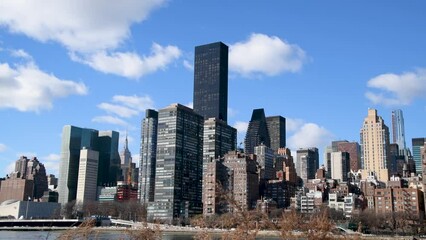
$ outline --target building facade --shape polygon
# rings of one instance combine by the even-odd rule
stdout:
[[[398,109],[392,111],[392,134],[393,140],[392,142],[397,144],[402,153],[406,148],[405,135],[405,131],[403,114],[402,110]]]
[[[286,120],[284,117],[280,116],[271,116],[266,118],[268,132],[270,139],[270,148],[275,152],[273,153],[277,153],[278,149],[281,148],[285,148],[286,146]]]
[[[318,149],[313,147],[314,148],[306,148],[298,149],[297,152],[296,170],[297,174],[302,180],[304,184],[307,183],[308,179],[315,179],[315,175],[316,171],[319,167],[319,156]]]
[[[191,216],[202,213],[202,184],[203,148],[202,149],[204,119],[201,115],[196,114],[193,110],[185,106],[178,104],[173,104],[158,111],[158,129],[157,148],[156,165],[155,188],[154,202],[148,204],[148,218],[153,219],[159,219],[170,223],[176,220],[188,219]]]
[[[249,123],[247,131],[244,142],[245,148],[245,154],[254,154],[254,147],[258,146],[263,143],[265,146],[270,147],[270,138],[267,125],[264,109],[254,109],[252,115],[251,119]]]
[[[356,142],[341,141],[337,143],[337,151],[349,153],[350,169],[351,170],[355,172],[361,169],[361,149],[359,144],[360,143]]]
[[[80,157],[78,175],[77,189],[76,202],[83,204],[89,201],[97,201],[97,178],[98,172],[99,152],[91,150],[84,147],[80,152]]]
[[[371,172],[375,173],[379,181],[386,182],[389,180],[390,168],[389,145],[389,130],[381,116],[377,116],[377,110],[373,109],[369,109],[367,117],[364,119],[362,127],[360,131],[361,158],[363,163],[362,178],[366,179],[365,178]]]
[[[412,141],[413,158],[415,165],[416,173],[420,174],[422,170],[421,153],[420,148],[423,147],[426,142],[426,138],[413,138]]]
[[[331,168],[330,166],[331,172],[331,178],[336,180],[339,182],[346,182],[348,179],[348,174],[350,171],[350,166],[349,153],[345,152],[332,152],[331,155]]]
[[[194,111],[202,116],[206,119],[211,118],[219,119],[227,122],[228,90],[228,46],[220,42],[213,43],[195,47],[194,72],[194,98],[193,96]]]
[[[140,157],[139,185],[139,191],[138,193],[140,201],[143,204],[154,201],[155,182],[156,160],[158,124],[158,112],[151,109],[146,109],[145,117],[142,121]]]

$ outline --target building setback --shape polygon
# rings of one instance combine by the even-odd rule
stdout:
[[[194,72],[194,111],[202,116],[206,119],[211,118],[219,119],[227,122],[228,90],[228,46],[220,42],[213,43],[195,47]]]
[[[140,156],[139,188],[138,196],[142,204],[146,204],[150,202],[154,201],[155,182],[156,160],[158,124],[158,112],[151,109],[147,109],[145,114],[145,118],[142,120],[142,124]]]
[[[377,110],[373,109],[369,109],[367,117],[364,119],[362,127],[360,131],[361,158],[363,163],[362,178],[364,179],[368,176],[370,172],[374,172],[376,175],[378,180],[386,183],[389,179],[390,170],[389,141],[389,130],[384,121],[381,117],[377,115]]]
[[[267,125],[265,116],[264,109],[254,109],[252,115],[251,119],[249,123],[247,131],[244,142],[245,148],[245,154],[254,154],[254,147],[258,146],[263,143],[265,146],[270,147],[270,138]]]
[[[200,115],[196,114],[193,110],[185,106],[178,104],[173,104],[158,111],[158,129],[157,150],[154,203],[148,203],[148,218],[162,220],[170,223],[174,220],[183,219],[187,219],[194,215],[202,213],[202,169],[203,161],[202,152],[203,130],[204,118]]]

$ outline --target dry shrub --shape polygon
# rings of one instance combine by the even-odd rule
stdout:
[[[93,228],[96,224],[96,220],[94,219],[90,219],[81,223],[77,228],[71,229],[68,230],[62,233],[59,237],[60,240],[73,240],[78,239],[76,240],[93,239],[97,237],[98,232],[93,229]]]

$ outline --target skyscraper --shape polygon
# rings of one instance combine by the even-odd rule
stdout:
[[[363,164],[362,178],[366,178],[370,172],[374,172],[376,175],[378,180],[386,183],[389,179],[390,164],[389,149],[389,130],[381,116],[377,116],[377,110],[373,109],[369,109],[367,117],[364,119],[362,129],[361,127],[360,133],[361,157]]]
[[[337,150],[341,152],[345,152],[349,153],[350,169],[350,170],[357,171],[361,168],[361,151],[359,143],[357,142],[339,141],[337,144]]]
[[[270,138],[270,146],[272,150],[276,153],[277,153],[278,149],[281,148],[285,148],[286,144],[286,121],[284,117],[280,116],[272,116],[270,117],[266,117],[267,127]]]
[[[154,201],[155,180],[156,162],[157,140],[158,114],[157,110],[147,109],[145,113],[145,117],[142,122],[141,142],[140,155],[139,190],[139,198],[141,203],[144,204]]]
[[[192,109],[179,104],[173,104],[158,111],[158,129],[155,184],[155,189],[154,202],[148,204],[148,218],[153,219],[159,219],[170,223],[175,219],[181,218],[186,219],[194,215],[202,213],[202,181],[203,153],[203,130],[204,118],[200,115],[196,114]]]
[[[83,147],[80,152],[80,156],[78,176],[77,189],[76,201],[83,204],[87,201],[96,201],[97,193],[97,180],[98,170],[99,152]]]
[[[263,143],[265,146],[270,147],[270,136],[269,136],[267,124],[265,116],[264,109],[254,109],[252,115],[247,131],[244,143],[245,143],[245,153],[248,154],[254,154],[254,147],[255,147]]]
[[[298,176],[302,179],[304,184],[306,183],[308,179],[315,179],[315,175],[316,171],[319,167],[319,156],[318,149],[314,147],[310,148],[302,148],[297,150],[296,171]]]
[[[133,172],[135,168],[135,163],[132,162],[132,158],[131,153],[128,147],[128,139],[126,134],[126,136],[125,143],[123,149],[120,153],[121,167],[121,178],[124,183],[129,185],[138,181],[133,181]]]
[[[194,74],[194,95],[193,99],[194,103],[194,111],[202,116],[206,119],[211,118],[216,118],[227,122],[228,92],[228,46],[220,42],[213,43],[195,47]]]
[[[393,143],[397,143],[401,153],[400,155],[404,155],[403,151],[406,149],[405,134],[404,121],[403,114],[402,110],[398,109],[392,111],[392,127]]]
[[[426,138],[413,138],[412,140],[413,158],[415,165],[416,173],[419,174],[421,173],[422,169],[422,155],[420,150],[421,146],[422,148],[426,142]]]
[[[100,132],[96,130],[81,128],[69,125],[63,126],[61,153],[61,159],[59,169],[59,176],[58,189],[59,197],[58,202],[63,204],[75,200],[77,195],[78,175],[80,160],[80,153],[83,148],[94,150],[99,152],[97,186],[107,185],[115,185],[119,174],[119,158],[118,149],[119,133],[114,131],[102,131]]]
[[[214,118],[210,118],[204,121],[203,144],[203,162],[206,163],[225,155],[227,153],[232,150],[236,150],[237,134],[237,130],[234,128],[228,125],[223,121],[219,119]]]
[[[339,181],[340,182],[346,182],[347,180],[347,176],[350,171],[350,168],[349,153],[345,152],[332,152],[331,155],[331,178]]]

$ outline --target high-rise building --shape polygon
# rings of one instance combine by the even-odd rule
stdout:
[[[302,179],[304,184],[307,183],[308,179],[315,179],[315,174],[316,172],[319,167],[319,156],[318,149],[314,147],[310,148],[302,148],[297,150],[297,154],[296,169],[297,175]]]
[[[203,142],[203,132],[204,118],[200,115],[196,114],[192,109],[179,104],[173,104],[158,111],[158,129],[157,148],[156,165],[155,188],[154,202],[148,204],[148,218],[153,219],[159,219],[170,223],[174,220],[179,219],[187,219],[194,215],[202,213],[202,192]]]
[[[220,42],[213,43],[195,47],[194,74],[194,95],[193,99],[194,111],[202,116],[206,119],[211,118],[216,118],[227,122],[228,90],[228,46]]]
[[[251,119],[249,123],[244,143],[245,145],[245,154],[254,154],[254,147],[261,145],[263,143],[265,146],[270,147],[270,136],[269,136],[267,124],[265,116],[264,109],[254,109],[252,115]]]
[[[381,116],[377,116],[377,110],[373,109],[369,109],[367,117],[364,119],[362,129],[361,127],[360,133],[361,157],[363,164],[362,178],[365,179],[372,171],[376,175],[378,180],[386,183],[389,179],[390,164],[389,149],[389,130]]]
[[[131,185],[136,182],[134,180],[133,182],[134,175],[133,177],[134,171],[136,167],[135,163],[132,162],[132,158],[131,153],[128,147],[128,139],[126,134],[126,136],[125,143],[123,149],[120,153],[121,167],[121,180],[126,184]]]
[[[99,152],[83,147],[80,151],[80,155],[78,175],[76,202],[84,204],[88,201],[96,201],[97,195],[97,180],[98,170]]]
[[[256,157],[257,162],[260,169],[260,174],[259,178],[262,180],[270,180],[275,178],[274,159],[274,151],[270,148],[266,146],[263,144],[259,145],[254,148],[254,153]]]
[[[157,142],[158,112],[151,109],[147,109],[142,124],[140,156],[139,187],[139,198],[141,203],[144,204],[154,201],[155,182],[156,160]]]
[[[237,130],[234,128],[226,124],[226,122],[216,118],[210,118],[204,121],[203,144],[203,162],[206,163],[223,156],[230,151],[236,150],[237,138]]]
[[[402,110],[398,109],[392,111],[392,129],[393,143],[397,143],[400,150],[401,151],[402,151],[406,149],[405,135],[404,121],[403,114]]]
[[[331,155],[331,178],[339,181],[340,182],[346,182],[347,180],[348,173],[350,172],[350,168],[349,153],[345,152],[332,152]]]
[[[281,148],[285,148],[286,146],[286,121],[284,117],[280,116],[272,116],[270,117],[266,117],[267,127],[270,138],[270,146],[272,150],[276,153],[277,153],[278,149]]]
[[[349,153],[350,169],[350,170],[357,171],[362,168],[361,167],[361,149],[359,144],[360,143],[356,142],[341,141],[337,143],[337,150],[341,152],[345,152]]]
[[[30,197],[33,199],[42,199],[44,192],[48,190],[48,185],[46,171],[45,166],[35,157],[29,159],[25,156],[21,156],[15,163],[15,168],[14,177],[24,179],[33,180],[34,188],[33,193]]]
[[[223,185],[228,181],[228,173],[227,169],[223,163],[223,157],[209,162],[204,164],[205,170],[203,173],[202,202],[203,200],[203,216],[211,216],[217,214],[221,214],[227,212],[226,204],[223,204],[225,189],[223,189]]]
[[[98,170],[97,179],[97,186],[115,185],[120,173],[119,166],[120,163],[118,149],[119,133],[114,131],[99,131],[91,129],[81,128],[69,125],[63,126],[61,153],[61,159],[59,169],[59,183],[58,181],[59,202],[63,204],[75,200],[77,195],[78,175],[80,160],[80,151],[84,148],[99,152]]]
[[[422,171],[422,161],[421,163],[422,158],[420,149],[426,142],[426,138],[413,138],[412,141],[413,158],[415,165],[416,173],[420,174]]]

